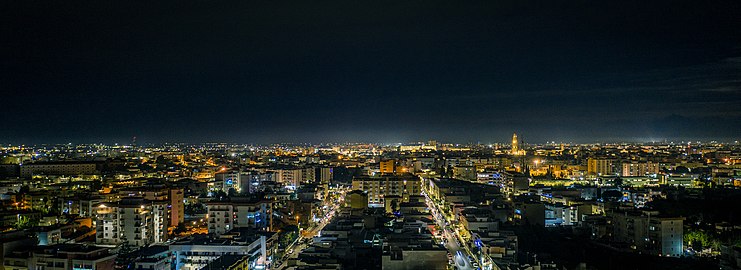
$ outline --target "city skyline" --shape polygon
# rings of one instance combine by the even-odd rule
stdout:
[[[10,1],[0,1],[0,264],[0,269],[17,270],[308,270],[411,270],[656,270],[741,269],[741,1],[635,0],[311,1]]]

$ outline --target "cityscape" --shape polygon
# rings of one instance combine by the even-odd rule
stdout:
[[[697,269],[738,267],[741,260],[741,212],[741,145],[738,141],[726,143],[711,141],[603,144],[523,143],[524,135],[512,134],[511,142],[491,144],[454,144],[435,141],[388,145],[370,144],[296,144],[244,145],[223,143],[142,145],[126,144],[0,145],[2,188],[2,219],[3,265],[5,269],[503,269]]]
[[[0,270],[636,270],[741,270],[741,0],[546,0],[406,0],[402,1],[292,0],[68,1],[0,0]]]

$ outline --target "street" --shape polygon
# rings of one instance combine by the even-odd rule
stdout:
[[[330,204],[331,209],[328,213],[326,217],[317,224],[310,227],[300,233],[298,238],[286,248],[286,252],[281,259],[279,264],[275,266],[275,269],[283,269],[288,266],[286,266],[286,262],[291,259],[296,259],[301,252],[309,246],[310,239],[320,233],[324,228],[334,217],[336,213],[339,208],[339,204]],[[345,192],[339,192],[340,196],[344,198]]]
[[[460,236],[457,231],[450,229],[450,226],[446,226],[447,222],[443,216],[436,203],[425,193],[424,194],[426,203],[428,206],[434,219],[443,232],[442,234],[445,238],[445,246],[453,257],[453,262],[456,268],[465,270],[474,269],[481,269],[477,261],[475,266],[471,261],[471,258],[477,258],[474,255]],[[493,269],[498,269],[498,267],[492,262]]]

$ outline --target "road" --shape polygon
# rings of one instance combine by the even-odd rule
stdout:
[[[284,269],[288,260],[297,258],[300,253],[309,246],[308,240],[312,238],[318,234],[334,217],[336,213],[339,208],[339,204],[331,204],[331,209],[328,213],[326,217],[317,224],[301,232],[300,236],[292,243],[285,250],[293,250],[293,253],[289,252],[281,258],[281,264],[275,266],[275,269]],[[341,192],[342,196],[344,196],[344,192]]]
[[[432,215],[439,227],[443,230],[442,234],[446,240],[445,246],[453,257],[453,262],[457,269],[466,270],[471,270],[476,269],[469,261],[469,256],[473,257],[467,247],[458,245],[459,240],[462,244],[462,240],[457,233],[449,229],[446,225],[447,221],[442,216],[436,204],[425,194],[428,207],[431,211]]]
[[[454,263],[457,269],[471,269],[498,270],[500,269],[489,256],[485,255],[480,261],[477,258],[457,231],[458,230],[452,230],[446,226],[449,222],[444,218],[438,206],[424,191],[423,194],[426,198],[426,203],[439,227],[443,229],[443,234],[446,240],[446,247],[450,253],[454,255]],[[476,267],[472,264],[471,259],[476,259]]]

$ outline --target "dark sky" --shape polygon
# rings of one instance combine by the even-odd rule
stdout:
[[[373,142],[401,142],[432,139],[459,142],[506,142],[515,130],[528,142],[558,141],[587,142],[624,140],[701,139],[738,140],[741,135],[741,1],[446,1],[172,1],[35,1],[13,0],[0,3],[0,143],[128,142],[133,135],[145,142],[184,141],[190,142],[223,141],[247,143],[368,141]]]

